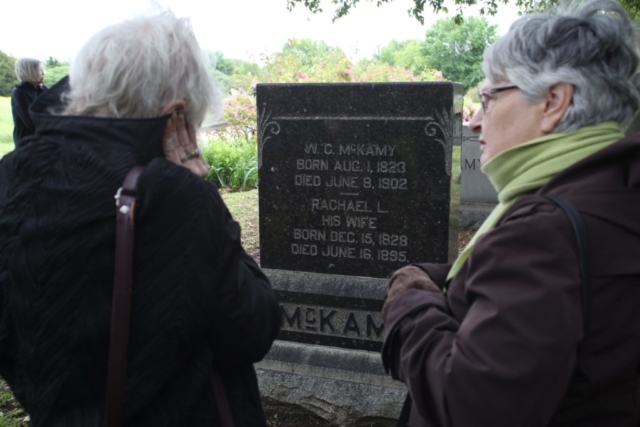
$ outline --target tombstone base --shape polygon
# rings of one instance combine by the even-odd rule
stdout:
[[[371,426],[394,426],[398,417],[406,395],[406,389],[403,384],[390,378],[384,371],[380,357],[381,353],[281,341],[276,341],[268,355],[256,367],[263,404],[268,411],[270,407],[292,406],[292,411],[298,408],[303,412],[310,412],[335,425],[353,427],[364,425]]]
[[[482,224],[493,210],[497,204],[490,203],[470,202],[460,203],[459,228],[462,230],[477,230]]]

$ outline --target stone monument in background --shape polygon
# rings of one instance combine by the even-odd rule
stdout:
[[[457,212],[452,212],[451,196],[452,148],[455,140],[461,138],[462,85],[446,82],[408,83],[302,84],[261,84],[257,86],[261,263],[280,300],[282,330],[270,354],[256,367],[265,405],[296,405],[338,425],[354,425],[360,420],[388,422],[397,417],[406,392],[403,384],[393,381],[383,370],[379,354],[384,332],[380,313],[386,290],[387,279],[394,270],[413,262],[449,262],[457,256]]]
[[[477,230],[498,203],[497,192],[485,174],[481,171],[480,156],[480,152],[478,140],[479,135],[471,132],[467,126],[463,126],[460,163],[461,171],[460,208],[459,228],[469,230]]]

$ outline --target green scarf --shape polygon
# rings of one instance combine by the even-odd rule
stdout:
[[[551,134],[511,148],[499,154],[486,163],[482,168],[498,192],[499,203],[482,225],[454,263],[447,277],[447,281],[455,276],[471,253],[477,239],[483,234],[493,229],[507,210],[519,197],[542,187],[561,171],[624,137],[623,128],[620,124],[611,121],[592,126],[584,127],[569,133]]]

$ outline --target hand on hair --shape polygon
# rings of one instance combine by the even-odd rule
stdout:
[[[195,128],[190,122],[187,126],[184,114],[174,112],[167,122],[163,137],[163,151],[165,156],[169,161],[187,168],[197,175],[204,178],[208,174],[209,167],[205,160],[201,155],[197,142]]]
[[[385,325],[388,312],[392,304],[405,292],[411,289],[417,289],[437,293],[441,293],[441,291],[428,275],[420,268],[413,266],[406,266],[394,272],[390,280],[388,287],[386,300],[382,309],[382,318]]]

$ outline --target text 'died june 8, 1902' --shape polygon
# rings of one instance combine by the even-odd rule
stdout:
[[[407,255],[409,236],[381,229],[379,218],[390,213],[385,203],[385,195],[408,191],[407,164],[397,157],[396,145],[367,143],[353,144],[305,143],[303,157],[295,160],[294,184],[296,188],[305,187],[322,188],[330,197],[310,197],[307,202],[310,210],[318,220],[317,223],[294,228],[292,232],[291,254],[299,256],[338,259],[358,259],[385,262],[409,262]],[[376,193],[378,198],[368,197]]]

